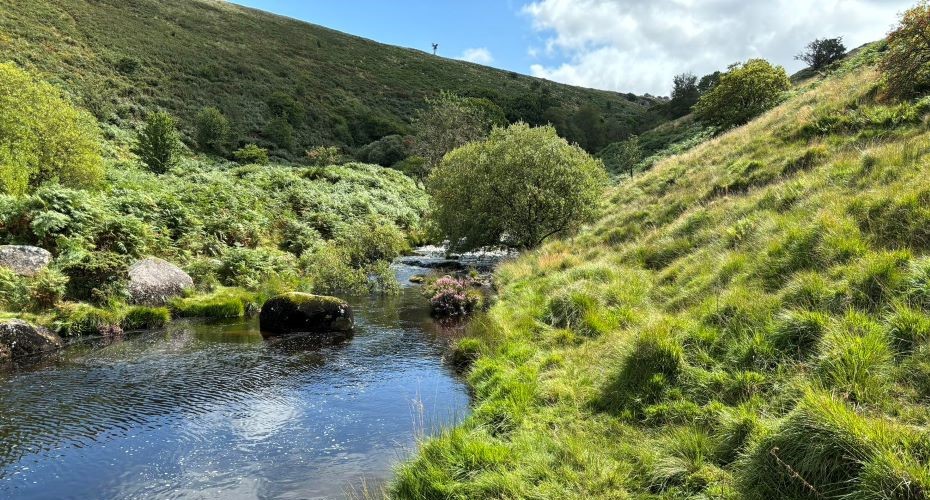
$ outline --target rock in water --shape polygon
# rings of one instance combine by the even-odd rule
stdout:
[[[63,347],[63,342],[59,336],[46,329],[21,320],[5,320],[0,322],[0,361],[25,357],[40,354],[52,352]]]
[[[272,298],[264,304],[259,315],[260,327],[263,336],[272,336],[293,333],[301,333],[305,332],[322,333],[331,332],[342,333],[351,331],[354,326],[354,318],[351,306],[343,300],[334,297],[314,295],[305,293],[293,292]]]
[[[0,267],[8,268],[20,275],[25,276],[34,276],[49,265],[52,259],[52,254],[46,250],[38,247],[21,245],[2,245],[0,248]]]
[[[129,277],[128,292],[133,303],[152,306],[160,306],[165,304],[169,299],[182,295],[185,289],[193,287],[193,280],[188,274],[176,266],[162,259],[151,257],[135,262],[129,269]]]

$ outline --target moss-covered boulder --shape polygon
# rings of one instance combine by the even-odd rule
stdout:
[[[21,320],[12,319],[0,321],[0,362],[52,352],[61,348],[63,343],[60,337],[54,333],[46,329]]]
[[[351,306],[346,302],[339,298],[295,292],[291,292],[273,298],[267,301],[262,308],[259,317],[261,333],[265,337],[295,333],[304,333],[308,332],[317,333],[343,333],[351,331],[354,326],[354,318]]]

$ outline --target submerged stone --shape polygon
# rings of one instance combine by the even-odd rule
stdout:
[[[272,298],[264,304],[259,315],[260,330],[265,337],[295,333],[343,333],[351,331],[354,327],[354,316],[351,306],[344,300],[334,297],[316,295],[297,292],[291,292]]]

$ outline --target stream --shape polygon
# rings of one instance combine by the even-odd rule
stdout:
[[[428,303],[407,280],[420,268],[395,264],[403,288],[398,296],[353,298],[357,326],[351,339],[320,346],[304,336],[263,341],[255,319],[221,322],[178,321],[163,330],[128,335],[123,341],[83,341],[33,366],[0,373],[0,499],[217,498],[339,498],[381,488],[391,477],[392,467],[415,451],[418,438],[459,422],[468,412],[469,399],[466,386],[441,359],[448,343],[457,332],[444,330],[430,318]]]

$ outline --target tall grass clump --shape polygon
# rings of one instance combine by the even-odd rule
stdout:
[[[820,343],[820,358],[818,364],[818,371],[825,385],[856,402],[863,403],[878,403],[889,397],[892,354],[886,333],[880,324],[876,323],[863,313],[851,312],[833,325]]]

